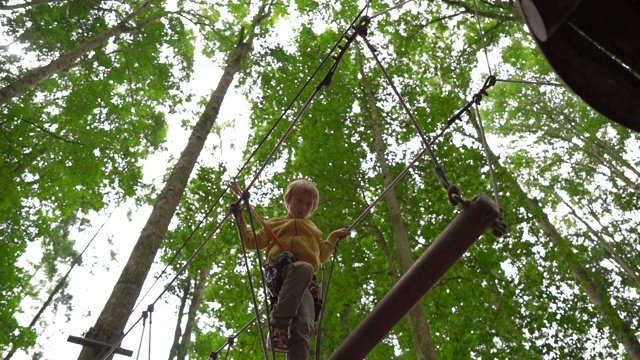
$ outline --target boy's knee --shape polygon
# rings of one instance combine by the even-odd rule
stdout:
[[[300,269],[300,270],[310,274],[311,274],[312,277],[314,273],[314,269],[313,267],[310,263],[302,261],[300,261],[298,265],[298,263],[296,263]]]

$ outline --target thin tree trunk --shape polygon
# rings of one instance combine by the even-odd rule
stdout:
[[[249,54],[256,29],[260,22],[269,16],[271,3],[264,2],[254,18],[250,32],[246,42],[239,42],[230,57],[222,75],[202,114],[193,129],[186,146],[167,180],[165,186],[157,198],[152,212],[107,302],[96,323],[86,334],[86,338],[110,344],[122,337],[125,325],[133,310],[136,301],[158,250],[164,238],[171,220],[181,199],[191,173],[219,113],[222,102],[236,74],[241,70],[242,64]],[[78,360],[95,360],[96,353],[91,347],[84,347]]]
[[[367,225],[373,229],[378,244],[385,254],[385,255],[389,264],[389,273],[395,283],[401,278],[397,271],[393,257],[383,233],[377,225],[373,224],[372,225]]]
[[[640,343],[630,324],[621,317],[610,301],[607,293],[592,277],[573,252],[573,246],[571,242],[562,236],[556,227],[552,224],[542,206],[535,200],[529,197],[527,193],[520,185],[517,179],[507,170],[502,167],[490,149],[487,149],[491,158],[495,160],[494,166],[499,170],[511,187],[525,201],[526,209],[538,223],[539,227],[546,233],[557,250],[561,260],[571,269],[572,274],[579,286],[581,286],[609,329],[616,337],[624,347],[629,357],[633,360],[640,360]],[[472,111],[471,122],[480,136],[480,130],[475,117]]]
[[[522,331],[516,324],[512,319],[506,312],[502,311],[500,313],[502,317],[503,317],[512,336],[514,338],[513,343],[518,349],[522,349],[522,344],[521,339],[523,338]],[[493,300],[497,308],[500,309],[502,306],[502,294],[495,282],[490,285],[490,293]],[[527,354],[522,350],[520,350],[520,355],[524,358]]]
[[[147,0],[146,2],[123,18],[119,23],[93,38],[77,46],[76,48],[52,61],[47,65],[30,70],[24,75],[10,84],[0,89],[0,105],[7,103],[12,99],[21,96],[29,90],[33,89],[38,86],[41,82],[62,71],[68,69],[74,65],[72,64],[86,54],[103,44],[109,39],[131,30],[127,25],[129,22],[145,10],[155,0]],[[150,22],[143,25],[148,26]]]
[[[197,281],[195,285],[189,308],[187,321],[184,332],[177,351],[177,360],[185,360],[190,342],[192,332],[195,325],[197,313],[202,301],[205,287],[211,271],[211,266],[201,270],[200,270]]]
[[[180,344],[180,340],[182,332],[181,327],[181,322],[184,315],[184,311],[190,292],[190,279],[187,279],[183,288],[183,292],[178,313],[174,335],[174,339],[169,353],[168,360],[172,360],[176,358],[178,352],[178,348]]]
[[[605,251],[609,253],[615,262],[621,267],[628,279],[632,282],[640,289],[640,278],[627,262],[609,242],[604,237],[601,232],[596,231],[588,222],[584,220],[582,216],[578,215],[576,211],[571,204],[570,204],[562,197],[560,197],[562,201],[569,210],[575,219],[582,223]]]
[[[391,189],[386,196],[386,200],[394,241],[401,271],[405,273],[413,264],[412,251],[407,230],[401,214],[395,190]],[[420,360],[432,360],[437,359],[435,344],[429,326],[424,306],[419,302],[409,311],[408,316],[413,340],[416,351],[416,358]],[[393,180],[390,169],[386,161],[385,146],[380,128],[380,121],[372,88],[366,77],[364,70],[361,65],[360,70],[363,80],[364,92],[367,99],[377,161],[382,173],[385,187],[389,186]]]
[[[538,223],[542,230],[549,235],[550,239],[558,250],[562,259],[571,269],[574,277],[585,292],[590,300],[604,320],[607,326],[622,344],[625,348],[630,358],[634,360],[640,360],[640,343],[629,323],[620,316],[610,301],[610,297],[606,292],[591,276],[586,268],[581,265],[579,261],[571,253],[572,244],[562,236],[549,219],[547,215],[537,201],[529,198],[522,189],[522,194],[525,198],[528,205],[529,211],[532,215],[537,214]]]
[[[599,163],[606,168],[617,178],[630,188],[636,195],[640,196],[640,185],[635,182],[625,174],[624,168],[632,172],[637,176],[640,176],[640,174],[637,169],[630,164],[618,153],[607,144],[600,140],[599,139],[594,141],[580,133],[575,128],[577,122],[570,120],[568,122],[572,125],[570,128],[572,134],[580,139],[586,146],[584,152],[593,158]],[[610,157],[614,161],[610,161],[606,156],[601,153],[601,150]],[[620,163],[623,168],[621,168],[616,164]]]

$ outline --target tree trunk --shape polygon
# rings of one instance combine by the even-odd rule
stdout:
[[[571,204],[570,204],[561,197],[562,202],[565,204],[574,218],[585,226],[588,232],[596,239],[598,243],[605,251],[611,255],[611,257],[620,267],[625,273],[628,279],[632,282],[640,289],[640,278],[636,272],[632,269],[630,265],[616,249],[605,238],[602,233],[605,229],[601,229],[600,232],[596,231],[591,225],[591,224],[578,214]]]
[[[72,64],[86,54],[103,44],[109,39],[119,35],[130,30],[127,26],[129,22],[147,8],[155,0],[148,0],[139,7],[130,13],[117,24],[95,37],[79,45],[68,53],[63,55],[52,61],[47,65],[30,70],[20,78],[8,85],[0,89],[0,105],[4,104],[14,98],[22,95],[28,91],[35,88],[43,81],[60,72],[70,68]],[[144,24],[145,27],[151,22]]]
[[[130,316],[153,261],[167,231],[168,227],[180,201],[193,169],[219,113],[221,104],[235,76],[241,69],[243,62],[249,54],[256,27],[270,14],[270,4],[264,3],[254,18],[250,34],[245,42],[239,42],[230,57],[222,75],[202,114],[191,132],[188,143],[180,156],[156,202],[147,222],[107,302],[96,323],[86,334],[87,338],[110,344],[119,339]],[[84,347],[78,360],[93,360],[97,355],[91,347]]]
[[[510,183],[511,187],[525,202],[527,211],[537,221],[540,228],[546,233],[558,252],[561,259],[571,271],[579,286],[583,288],[589,299],[601,316],[607,326],[625,348],[628,355],[632,360],[640,360],[640,343],[629,323],[622,318],[610,301],[607,293],[591,276],[588,271],[572,251],[572,243],[561,235],[557,228],[552,224],[542,206],[535,200],[529,197],[527,193],[520,185],[517,179],[507,170],[502,167],[496,160],[493,165],[500,170],[506,181]],[[473,112],[470,117],[472,123],[480,136],[480,130]],[[489,156],[493,159],[497,159],[488,147]]]
[[[412,252],[406,227],[403,220],[395,191],[391,188],[386,197],[387,207],[390,219],[390,224],[392,231],[401,272],[405,273],[413,264]],[[420,360],[430,360],[437,359],[434,341],[429,326],[424,306],[419,302],[409,311],[408,316],[413,340],[416,351],[416,358]],[[377,161],[382,173],[385,187],[389,186],[393,180],[390,169],[387,163],[385,153],[386,147],[381,133],[379,117],[372,87],[368,81],[362,66],[360,70],[362,76],[365,96],[367,97],[368,106]]]
[[[604,289],[599,286],[589,273],[572,254],[571,250],[572,244],[562,236],[550,221],[547,215],[537,202],[524,194],[524,190],[522,190],[528,205],[529,211],[532,215],[537,213],[538,223],[542,230],[548,234],[550,239],[559,251],[561,257],[571,269],[574,277],[578,283],[584,290],[588,297],[602,317],[607,326],[623,345],[631,359],[636,360],[640,360],[640,343],[629,323],[620,317],[617,311],[611,303],[610,298]]]
[[[183,288],[183,292],[178,313],[174,335],[174,339],[169,353],[168,360],[173,360],[177,355],[182,331],[181,328],[181,321],[184,315],[184,311],[190,292],[190,280],[186,282]]]
[[[577,125],[575,121],[569,119],[570,129],[572,134],[584,142],[586,148],[584,152],[593,158],[604,167],[610,170],[612,175],[619,179],[633,191],[636,195],[640,196],[640,185],[635,182],[628,176],[624,170],[625,168],[633,173],[637,176],[640,176],[639,171],[627,161],[608,144],[599,139],[594,140],[578,132],[575,128]],[[606,153],[612,161],[610,161],[605,155]],[[617,165],[621,163],[621,167]]]
[[[211,267],[210,267],[200,270],[196,284],[195,284],[188,313],[187,324],[186,322],[184,333],[182,334],[182,338],[178,347],[177,356],[177,360],[186,360],[188,348],[198,312],[203,297],[205,286],[210,275]]]
[[[401,278],[397,271],[393,257],[383,233],[378,226],[374,224],[375,225],[367,225],[373,229],[377,242],[385,254],[387,261],[389,264],[389,273],[395,283]]]

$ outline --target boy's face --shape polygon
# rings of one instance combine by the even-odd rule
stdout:
[[[299,192],[292,195],[292,196],[288,204],[289,215],[297,219],[305,219],[309,217],[314,206],[314,200],[315,200],[311,194],[303,192]]]

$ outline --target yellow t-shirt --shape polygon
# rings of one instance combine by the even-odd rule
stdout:
[[[332,253],[338,238],[336,235],[330,235],[325,241],[322,237],[322,233],[313,222],[307,219],[296,219],[288,215],[271,219],[265,221],[267,225],[293,256],[297,256],[301,260],[310,263],[314,268],[317,273],[320,264],[326,262]],[[284,251],[270,236],[264,229],[256,232],[256,239],[253,238],[253,233],[250,229],[245,229],[245,248],[248,250],[256,250],[256,240],[258,249],[262,249],[266,247],[267,261],[269,262],[276,258]]]

